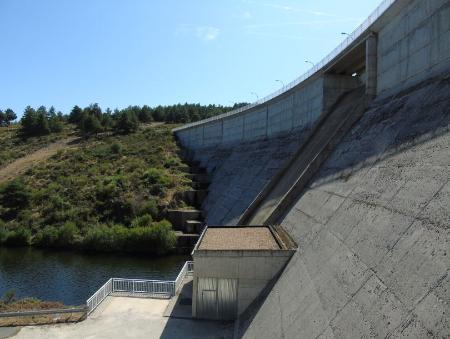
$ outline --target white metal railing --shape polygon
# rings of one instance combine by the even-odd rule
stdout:
[[[346,50],[349,46],[363,35],[375,21],[379,19],[397,0],[383,0],[381,3],[363,23],[359,26],[340,44],[323,59],[302,75],[275,92],[246,106],[218,115],[210,118],[187,124],[172,130],[174,132],[191,128],[195,126],[200,125],[218,120],[241,113],[260,105],[290,90],[325,68],[329,64],[339,55]]]
[[[102,287],[89,298],[86,303],[88,309],[87,313],[89,314],[109,295],[122,295],[137,297],[156,297],[158,298],[165,297],[169,298],[173,296],[180,290],[183,281],[186,276],[193,274],[194,264],[192,261],[186,261],[176,279],[177,280],[171,281],[151,280],[137,279],[110,278]]]
[[[172,281],[146,280],[134,279],[112,278],[112,293],[116,294],[136,296],[156,297],[173,296],[174,282]]]
[[[190,275],[193,274],[193,267],[194,263],[191,261],[187,261],[184,265],[174,282],[174,287],[175,289],[174,294],[178,292],[182,285],[182,283],[186,275]]]
[[[111,278],[96,292],[87,300],[88,314],[90,314],[106,297],[112,293],[112,278]]]

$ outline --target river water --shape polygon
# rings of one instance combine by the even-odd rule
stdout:
[[[141,256],[134,256],[123,254],[88,254],[69,251],[49,251],[30,248],[0,248],[0,298],[6,290],[14,289],[17,297],[34,297],[44,300],[62,302],[67,305],[83,305],[87,299],[111,277],[126,278],[174,280],[182,267],[185,261],[189,260],[189,256],[172,256],[157,258]]]

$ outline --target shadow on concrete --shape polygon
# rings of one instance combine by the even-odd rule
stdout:
[[[185,282],[179,294],[175,297],[172,300],[164,314],[165,317],[173,318],[188,319],[192,319],[192,296],[193,282],[191,277],[189,280]]]
[[[190,338],[196,338],[201,339],[205,338],[230,339],[233,337],[234,322],[225,322],[219,321],[201,320],[192,318],[192,296],[193,282],[191,278],[185,282],[179,294],[172,300],[164,314],[164,316],[169,318],[160,338],[167,339]]]
[[[310,181],[307,188],[294,200],[277,221],[282,221],[310,187],[318,188],[332,182],[341,181],[347,182],[351,179],[353,174],[407,151],[412,148],[449,133],[450,119],[450,71],[443,76],[427,80],[416,86],[401,92],[394,96],[372,104],[361,119],[343,139],[330,156],[322,165],[320,169]]]
[[[362,118],[342,140],[330,156],[323,164],[304,190],[288,207],[277,221],[281,223],[292,210],[309,188],[323,188],[331,183],[336,184],[353,186],[358,183],[352,182],[352,177],[365,169],[375,166],[379,163],[425,145],[428,141],[450,134],[450,71],[443,76],[425,81],[418,85],[389,98],[373,102]],[[240,319],[239,338],[245,333],[275,285],[275,281],[267,287]],[[439,152],[436,156],[443,157],[440,161],[444,166],[448,166],[448,152],[444,153],[449,144],[445,144],[434,150],[430,150],[430,157],[434,151]],[[398,166],[413,166],[404,163],[399,159]],[[291,260],[298,260],[298,255]],[[397,171],[401,176],[401,168]]]

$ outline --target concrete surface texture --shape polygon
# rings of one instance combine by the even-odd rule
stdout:
[[[303,85],[279,100],[257,107],[242,114],[228,118],[217,120],[200,126],[177,132],[177,136],[183,145],[191,149],[196,149],[220,145],[227,145],[273,137],[282,132],[288,132],[294,129],[309,127],[322,114],[323,108],[324,80],[322,77]],[[333,78],[333,87],[336,87],[336,82]]]
[[[350,92],[343,97],[338,103],[335,108],[332,108],[325,118],[320,121],[307,142],[301,146],[292,159],[270,182],[246,211],[238,224],[251,225],[262,225],[273,224],[272,221],[276,220],[277,210],[283,212],[289,201],[295,198],[298,193],[302,191],[304,187],[320,166],[323,161],[327,158],[339,141],[362,115],[365,110],[367,101],[365,94],[365,88],[361,87]]]
[[[92,314],[87,320],[76,324],[67,324],[33,327],[23,327],[13,338],[35,339],[88,338],[103,338],[111,339],[116,338],[120,339],[125,338],[165,338],[169,339],[188,338],[231,338],[233,329],[218,322],[206,322],[189,319],[183,319],[163,317],[164,312],[169,304],[169,300],[115,297],[108,297]]]
[[[209,193],[202,205],[202,209],[207,212],[206,221],[209,225],[236,225],[241,215],[267,183],[279,170],[283,165],[295,152],[310,133],[309,129],[293,131],[279,138],[243,143],[231,148],[219,149],[215,147],[196,152],[195,158],[201,161],[202,166],[206,167],[211,177],[211,183],[208,189]]]
[[[319,119],[323,112],[328,110],[329,108],[343,92],[356,87],[362,84],[357,77],[327,74],[302,85],[281,97],[273,101],[232,117],[221,119],[188,129],[179,131],[177,135],[183,146],[193,150],[220,145],[230,146],[234,144],[276,137],[278,135],[300,129],[307,129]]]
[[[417,0],[413,1],[404,1],[406,5],[399,14],[394,17],[384,26],[380,30],[378,34],[378,94],[392,89],[397,90],[411,85],[428,77],[432,73],[438,73],[450,63],[450,2],[446,0]]]
[[[343,140],[297,200],[279,221],[290,233],[299,245],[299,250],[293,257],[280,278],[262,302],[254,304],[241,321],[240,335],[245,338],[446,338],[450,336],[450,87],[450,72],[441,77],[384,101],[374,102],[356,126]]]

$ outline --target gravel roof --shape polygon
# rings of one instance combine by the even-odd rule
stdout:
[[[279,250],[280,247],[268,227],[226,227],[214,228],[215,227],[207,229],[198,248],[200,250]]]

